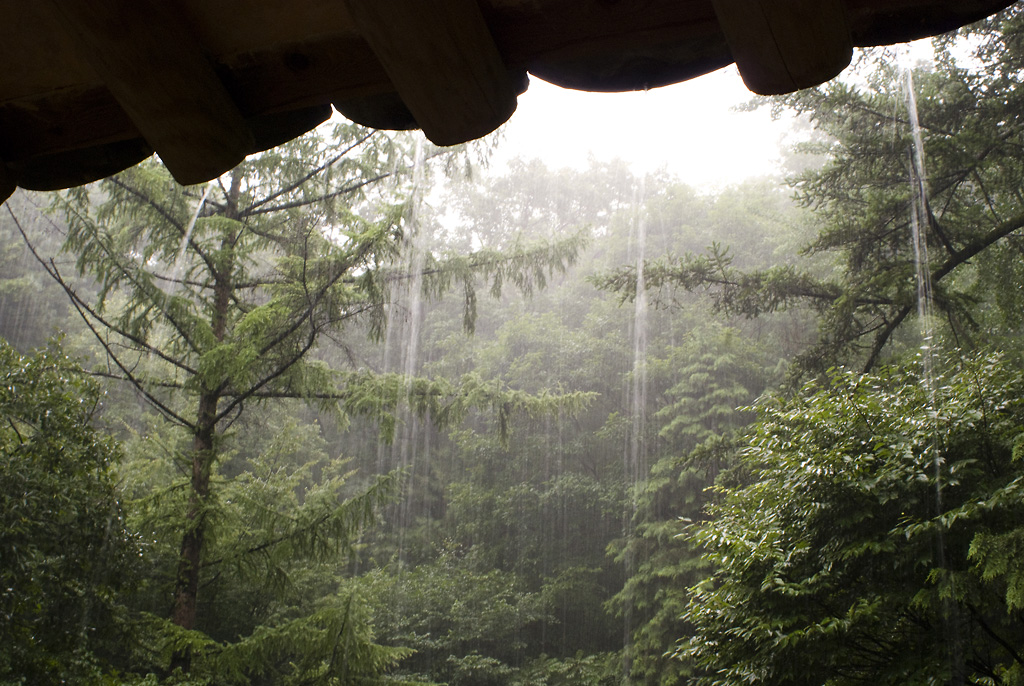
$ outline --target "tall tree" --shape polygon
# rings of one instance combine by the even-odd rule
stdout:
[[[669,359],[652,364],[679,381],[666,390],[662,405],[654,415],[660,427],[655,462],[636,495],[631,534],[613,546],[618,559],[633,558],[634,572],[609,604],[627,622],[630,638],[627,648],[630,683],[667,686],[683,683],[693,674],[692,668],[672,656],[666,648],[692,628],[682,617],[687,604],[687,589],[706,575],[708,568],[696,546],[681,537],[687,526],[706,518],[705,507],[714,499],[710,488],[722,470],[732,466],[736,439],[731,435],[751,422],[750,412],[741,411],[764,389],[769,375],[764,371],[766,351],[731,328],[713,324],[691,332],[682,345],[669,349]]]
[[[209,643],[196,635],[201,583],[208,566],[207,544],[228,506],[217,473],[230,437],[228,429],[247,408],[277,399],[302,398],[340,413],[353,412],[375,416],[391,427],[393,411],[402,401],[440,421],[454,421],[475,403],[508,412],[532,400],[506,398],[495,385],[405,379],[358,370],[332,370],[316,358],[323,338],[353,328],[379,336],[392,282],[413,279],[396,266],[403,238],[416,231],[405,196],[409,184],[381,184],[385,178],[410,175],[424,164],[407,138],[391,138],[350,125],[338,125],[331,135],[313,134],[252,158],[204,188],[180,188],[157,163],[147,163],[92,187],[68,191],[56,201],[68,223],[67,249],[76,256],[78,272],[100,283],[96,301],[85,298],[56,261],[45,262],[105,352],[109,376],[128,382],[165,421],[185,432],[189,441],[177,457],[186,482],[170,621],[180,629],[170,666],[189,672],[195,647]],[[322,558],[353,537],[394,490],[392,477],[382,476],[362,494],[339,501],[340,494],[305,502],[296,516],[282,516],[238,556],[288,547],[296,554]],[[527,288],[547,269],[564,269],[580,245],[571,241],[559,245],[525,248],[502,255],[423,256],[414,276],[427,294],[437,294],[459,285],[466,295],[467,322],[475,315],[475,280],[486,278]],[[372,675],[399,653],[372,646],[364,635],[336,633],[332,644],[330,626],[349,627],[350,604],[329,617],[309,617],[308,629],[326,634],[317,651],[294,665],[298,673],[321,680],[359,671]],[[295,626],[264,641],[264,660],[279,660],[280,650],[266,647],[289,638],[294,651],[303,641]],[[252,663],[241,671],[259,672],[261,663],[242,642],[233,659],[244,653]]]

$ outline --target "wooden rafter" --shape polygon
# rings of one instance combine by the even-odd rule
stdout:
[[[764,95],[782,94],[817,85],[833,78],[848,66],[852,57],[853,45],[843,0],[713,0],[713,5],[720,25],[745,85],[753,92]]]
[[[349,12],[386,72],[399,96],[425,135],[437,145],[451,145],[489,133],[506,121],[515,110],[521,79],[509,74],[475,0],[345,0]]]
[[[574,89],[609,92],[656,87],[692,78],[735,61],[747,83],[757,93],[776,93],[814,85],[832,77],[847,64],[850,46],[891,44],[938,34],[983,18],[1012,3],[1008,0],[581,0],[0,0],[0,193],[16,185],[42,190],[88,182],[132,165],[155,149],[182,183],[208,181],[249,154],[299,135],[329,115],[331,104],[357,122],[377,128],[421,128],[438,144],[460,143],[488,133],[512,115],[527,72]]]
[[[222,85],[182,16],[163,0],[48,0],[50,6],[82,56],[92,67],[142,135],[157,152],[177,180],[184,184],[199,183],[231,169],[253,150],[253,138],[240,112]]]

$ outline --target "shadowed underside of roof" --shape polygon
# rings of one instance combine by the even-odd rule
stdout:
[[[278,145],[312,129],[330,116],[332,106],[354,121],[381,129],[420,129],[438,145],[453,145],[488,134],[511,116],[531,74],[564,87],[593,91],[641,90],[686,80],[735,62],[748,88],[761,95],[789,92],[830,80],[849,64],[853,47],[897,43],[942,33],[987,16],[1012,3],[1001,0],[215,0],[0,0],[0,200],[16,188],[52,190],[86,183],[127,168],[157,152],[181,184],[199,183],[220,175],[252,153]]]

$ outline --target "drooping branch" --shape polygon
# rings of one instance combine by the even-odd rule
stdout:
[[[135,275],[135,270],[124,264],[116,253],[94,230],[90,230],[94,242],[98,245],[104,256],[120,275],[140,291],[152,294],[153,286]],[[188,328],[184,323],[178,321],[177,317],[166,307],[161,307],[162,318],[174,329],[174,331],[192,352],[199,352],[199,348],[193,341]],[[130,338],[135,342],[141,342],[139,338],[109,323],[96,312],[93,308],[89,308],[98,321],[109,327]],[[49,271],[48,265],[40,256],[35,255],[36,259]],[[109,283],[103,286],[108,287]],[[55,275],[51,271],[51,276]]]
[[[1024,213],[1002,223],[950,256],[942,265],[931,272],[930,279],[933,284],[939,283],[942,279],[948,276],[956,269],[989,247],[1024,227]],[[915,308],[915,304],[902,306],[876,337],[869,356],[864,366],[865,371],[872,369],[877,362],[882,351],[895,331]]]
[[[195,370],[177,359],[167,355],[157,348],[113,323],[104,317],[81,298],[71,285],[64,279],[54,261],[44,259],[38,252],[9,205],[5,203],[9,213],[25,244],[33,257],[64,292],[86,322],[90,323],[89,316],[106,328],[123,337],[139,347],[147,353],[155,355],[179,369],[190,374],[194,374]],[[90,328],[95,332],[90,324]]]
[[[983,235],[970,242],[953,255],[941,266],[932,273],[932,281],[936,282],[948,275],[957,268],[1002,239],[1007,237],[1024,227],[1024,212],[1001,223]]]
[[[315,542],[327,538],[342,540],[351,538],[351,534],[369,523],[377,509],[393,497],[402,472],[392,472],[378,476],[376,482],[360,495],[326,511],[322,511],[305,521],[295,517],[287,517],[288,530],[269,537],[262,541],[234,551],[228,555],[203,562],[203,569],[208,570],[233,560],[263,553],[285,543],[299,543],[305,554],[315,554]]]
[[[123,380],[127,381],[169,420],[189,429],[193,429],[193,424],[174,411],[148,390],[146,382],[135,376],[93,324],[93,320],[100,322],[104,327],[130,340],[148,353],[154,354],[186,372],[191,372],[190,368],[175,359],[165,355],[157,348],[137,339],[106,320],[90,307],[66,281],[53,261],[47,262],[37,251],[9,204],[4,203],[19,233],[33,257],[66,294],[78,314],[108,356],[121,371]]]
[[[185,387],[183,383],[168,381],[158,381],[147,379],[145,380],[139,380],[147,386],[157,388],[180,391]],[[84,373],[89,376],[117,381],[130,381],[124,375],[102,370],[85,370]]]
[[[392,177],[398,174],[398,170],[391,170],[363,180],[349,184],[338,189],[313,198],[295,201],[269,207],[263,207],[264,202],[256,203],[239,216],[244,217],[273,213],[279,211],[303,207],[333,199],[345,195],[353,193],[367,186]],[[442,151],[437,151],[426,156],[424,162],[446,153]],[[283,193],[277,193],[272,197],[280,197]],[[327,164],[323,168],[331,166]]]
[[[1024,666],[1024,658],[1012,644],[994,631],[986,621],[979,609],[972,603],[967,604],[972,617],[978,624],[986,634],[990,636],[994,641],[1004,648],[1016,663]]]
[[[864,372],[870,371],[875,367],[882,352],[893,334],[905,320],[917,305],[908,305],[899,309],[894,317],[888,320],[876,335],[868,356],[863,367]]]
[[[114,351],[110,345],[95,327],[80,305],[80,300],[77,296],[72,299],[72,304],[93,335],[103,348],[107,355],[122,372],[124,380],[128,381],[137,391],[145,397],[147,401],[169,420],[191,431],[195,428],[194,424],[175,412],[147,389],[147,384],[133,374]]]

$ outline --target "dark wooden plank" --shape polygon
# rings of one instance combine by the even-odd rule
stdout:
[[[334,107],[344,116],[355,123],[372,128],[391,130],[409,130],[416,129],[418,125],[416,120],[397,93],[388,92],[355,98],[339,96],[334,100]]]
[[[0,148],[9,170],[27,167],[36,156],[48,158],[35,167],[40,183],[43,168],[72,179],[54,165],[60,153],[90,149],[149,136],[126,111],[127,98],[153,99],[154,117],[183,117],[184,136],[204,137],[215,150],[235,136],[234,154],[197,177],[206,178],[251,151],[306,127],[314,110],[297,115],[295,121],[253,119],[333,104],[363,123],[405,129],[418,123],[404,101],[411,91],[399,94],[376,53],[360,33],[341,0],[227,0],[215,4],[205,0],[50,0],[0,0]],[[504,67],[519,75],[524,68],[561,85],[586,90],[616,91],[652,87],[697,76],[732,59],[710,0],[645,0],[638,2],[599,0],[480,0],[480,11]],[[942,31],[1001,9],[1010,0],[844,0],[854,44],[890,43]],[[186,66],[173,79],[189,81],[178,89],[197,94],[194,99],[164,91],[164,66],[140,63],[127,94],[114,95],[82,56],[96,56],[62,29],[53,6],[70,13],[88,11],[130,46],[118,54],[142,53],[142,59]],[[378,14],[381,25],[395,24],[421,42],[448,43],[446,5],[442,0],[395,0],[356,0]],[[250,146],[238,145],[238,117],[231,113],[226,139],[202,122],[197,132],[188,125],[189,112],[208,119],[206,86],[181,74],[193,67],[213,86],[212,97],[237,109],[257,139]],[[752,12],[787,11],[786,7],[829,5],[808,0],[721,0],[740,7],[732,13],[749,23]],[[789,33],[788,50],[813,52],[826,45],[825,32],[805,22]],[[438,91],[437,111],[456,113],[471,111],[445,93],[446,62],[420,85]],[[485,134],[503,118],[497,115],[488,126],[467,115],[465,129],[454,114],[446,121],[455,140]],[[745,76],[770,61],[755,49],[743,68]],[[139,31],[139,13],[165,18]],[[223,26],[224,18],[251,6],[235,25]],[[823,61],[833,67],[801,81],[819,81],[842,62]],[[792,69],[784,69],[786,89],[799,85]],[[777,69],[787,55],[771,44]],[[507,101],[509,74],[499,73]],[[772,16],[765,15],[761,24],[772,32]],[[487,35],[479,30],[474,39],[487,45]],[[174,156],[165,149],[162,156],[173,166]],[[491,69],[501,71],[491,51]],[[432,16],[441,5],[441,19]]]
[[[854,43],[858,47],[886,45],[912,41],[948,32],[982,19],[1013,4],[1014,0],[885,0],[846,0],[847,12],[850,18]]]
[[[241,114],[226,92],[182,16],[174,11],[174,5],[161,0],[46,0],[76,45],[138,129],[158,153],[177,180],[184,184],[198,183],[213,178],[237,165],[253,147],[253,138]]]
[[[786,93],[820,84],[834,77],[849,65],[852,55],[852,39],[843,0],[713,0],[715,11],[735,61],[746,86],[755,93],[766,95]]]
[[[521,75],[510,75],[501,57],[475,0],[346,0],[346,4],[363,37],[373,50],[402,100],[428,138],[438,145],[456,144],[488,134],[506,121],[515,110]]]
[[[247,119],[248,124],[253,133],[255,141],[253,152],[267,150],[282,144],[307,133],[331,117],[333,113],[329,104],[284,112],[258,115]]]
[[[137,164],[153,154],[153,150],[143,138],[134,139],[47,155],[42,155],[11,166],[16,168],[18,185],[25,189],[43,191],[57,190],[90,183],[114,174]]]
[[[353,98],[395,91],[390,80],[370,48],[360,36],[344,34],[301,43],[281,46],[269,51],[229,56],[218,62],[218,70],[229,93],[245,116],[332,103],[335,97]]]
[[[0,162],[0,203],[4,202],[13,194],[17,187],[14,176],[1,159]]]
[[[0,155],[12,163],[39,155],[58,153],[74,149],[92,147],[107,143],[142,137],[138,129],[106,88],[101,86],[62,89],[38,98],[6,103],[0,107]]]

